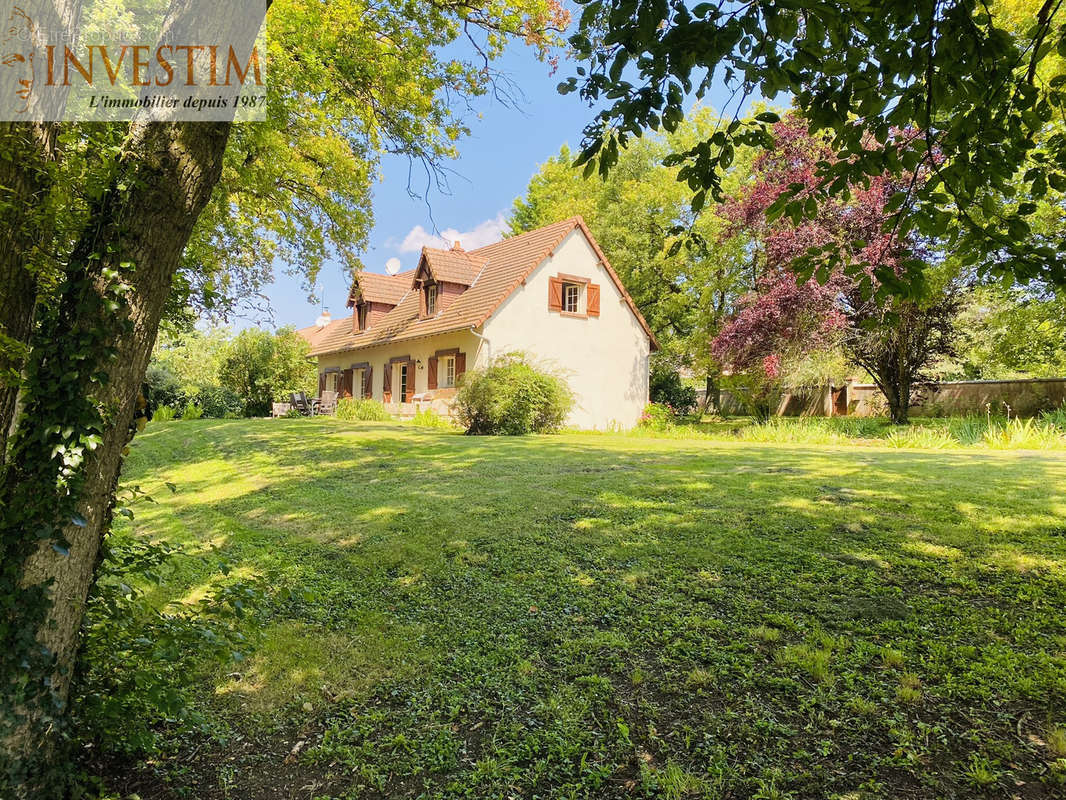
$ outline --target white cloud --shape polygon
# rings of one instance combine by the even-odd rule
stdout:
[[[465,250],[472,250],[499,241],[509,229],[502,212],[494,218],[483,221],[467,231],[460,231],[454,228],[445,229],[438,235],[432,234],[420,225],[413,227],[398,245],[394,245],[399,252],[404,253],[420,252],[422,247],[441,248],[450,248],[457,239]]]

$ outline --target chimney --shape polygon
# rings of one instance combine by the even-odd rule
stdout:
[[[316,326],[321,329],[327,326],[331,321],[331,316],[328,308],[324,308],[320,316],[316,320]]]
[[[463,252],[463,249],[459,240],[455,240],[452,246],[452,250],[455,251]]]

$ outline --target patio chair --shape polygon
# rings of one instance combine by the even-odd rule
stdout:
[[[293,392],[290,397],[292,407],[296,409],[302,416],[312,416],[313,412],[313,407],[311,403],[304,392]]]
[[[292,403],[274,402],[272,405],[271,417],[275,418],[284,417],[289,412],[292,407]]]
[[[335,414],[337,408],[338,392],[334,391],[323,391],[315,412],[320,415],[325,414],[331,415]]]

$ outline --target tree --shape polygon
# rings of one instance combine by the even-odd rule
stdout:
[[[1066,134],[1050,127],[1066,103],[1066,27],[1060,25],[1064,11],[1059,0],[1019,0],[991,6],[971,0],[889,0],[877,3],[810,2],[669,3],[652,0],[581,0],[584,10],[571,43],[583,65],[559,90],[580,92],[589,103],[609,102],[587,128],[578,162],[605,173],[617,165],[621,149],[648,130],[677,130],[690,95],[701,98],[719,77],[732,89],[737,113],[756,88],[766,99],[789,94],[813,132],[827,131],[837,158],[817,165],[817,183],[781,195],[769,214],[814,215],[822,202],[848,199],[853,189],[881,176],[892,178],[893,192],[883,203],[889,228],[940,240],[968,266],[976,265],[981,273],[1027,282],[1036,278],[1066,284],[1066,239],[1031,238],[1030,216],[1045,198],[1061,203],[1066,186]],[[693,209],[724,198],[722,179],[740,145],[774,146],[769,127],[777,116],[766,111],[745,123],[737,118],[668,158],[693,192]],[[841,266],[858,274],[864,267],[832,253],[802,253],[794,268],[803,276]],[[897,293],[920,293],[923,261],[913,258],[887,286]]]
[[[222,386],[234,392],[243,400],[246,416],[267,415],[273,401],[285,399],[290,392],[303,391],[313,394],[317,376],[317,366],[307,358],[311,347],[291,328],[284,328],[273,334],[259,329],[247,329],[238,334],[223,350],[218,367],[218,377]]]
[[[755,181],[726,205],[723,213],[754,238],[762,265],[758,292],[747,299],[742,310],[717,336],[711,349],[724,362],[749,374],[761,367],[768,381],[780,379],[784,357],[804,354],[838,342],[852,362],[868,371],[886,396],[892,422],[906,423],[913,390],[936,360],[951,352],[954,332],[952,322],[958,307],[958,284],[948,264],[929,270],[934,277],[921,298],[892,296],[882,291],[883,276],[896,277],[908,261],[943,259],[934,242],[920,240],[916,234],[885,230],[889,199],[895,192],[895,181],[889,176],[874,176],[863,186],[850,187],[852,202],[831,201],[797,187],[817,187],[819,165],[835,159],[826,137],[808,135],[804,121],[791,114],[772,128],[776,146],[755,159]],[[798,280],[791,267],[802,252],[831,252],[840,263],[865,266],[862,271],[838,267],[817,279]],[[816,202],[817,207],[799,220],[774,219],[770,211],[785,191]],[[769,392],[765,381],[760,392]]]
[[[271,242],[296,243],[293,259],[346,239],[349,224],[366,224],[366,195],[355,190],[373,179],[375,158],[389,148],[435,165],[464,129],[445,104],[445,93],[478,94],[491,88],[494,74],[488,66],[510,36],[521,35],[543,50],[566,16],[551,0],[496,0],[461,6],[425,2],[370,6],[345,0],[327,3],[278,0],[270,10],[278,64],[267,123],[236,128],[229,122],[135,122],[125,125],[0,125],[0,211],[4,238],[0,251],[0,307],[5,375],[23,374],[15,387],[21,412],[15,417],[15,400],[0,402],[0,431],[11,431],[0,486],[0,688],[0,795],[45,798],[63,795],[69,773],[61,759],[66,701],[86,594],[93,580],[102,538],[109,527],[114,492],[126,446],[137,425],[138,393],[162,317],[179,301],[196,296],[209,303],[268,257]],[[479,50],[471,61],[442,57],[437,51],[460,36],[468,36]],[[171,3],[163,29],[182,24],[196,11],[186,2]],[[80,2],[55,0],[62,18],[76,21]],[[241,243],[220,256],[211,244]],[[313,227],[324,220],[328,238],[316,237]]]
[[[660,164],[671,148],[699,139],[720,122],[717,114],[707,108],[696,113],[670,137],[658,136],[641,140],[621,154],[617,168],[602,180],[589,178],[572,166],[573,157],[567,146],[538,169],[523,196],[515,200],[509,223],[513,233],[524,232],[581,213],[659,340],[662,350],[655,361],[699,369],[713,384],[718,374],[718,365],[710,356],[708,343],[736,301],[751,285],[743,236],[721,237],[729,221],[711,212],[695,217],[688,206],[688,190],[677,181],[677,170]],[[726,182],[732,191],[744,182],[750,161],[743,152]],[[687,247],[671,249],[683,231]]]

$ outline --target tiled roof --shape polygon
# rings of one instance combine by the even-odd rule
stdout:
[[[486,258],[460,250],[443,250],[431,248],[423,248],[422,255],[434,279],[438,281],[455,283],[468,286],[472,284],[486,263]]]
[[[410,270],[396,275],[390,275],[361,271],[356,274],[354,282],[348,298],[348,307],[354,307],[357,289],[366,301],[383,303],[396,306],[411,287],[414,271]]]
[[[369,330],[353,333],[351,316],[334,321],[309,339],[313,356],[414,339],[480,326],[522,282],[562,241],[575,227],[582,230],[608,273],[651,340],[653,349],[658,347],[653,334],[590,233],[582,218],[578,216],[500,241],[464,254],[482,265],[467,289],[433,318],[419,319],[420,299],[417,292],[407,292],[398,305]],[[435,254],[454,251],[431,251]]]

